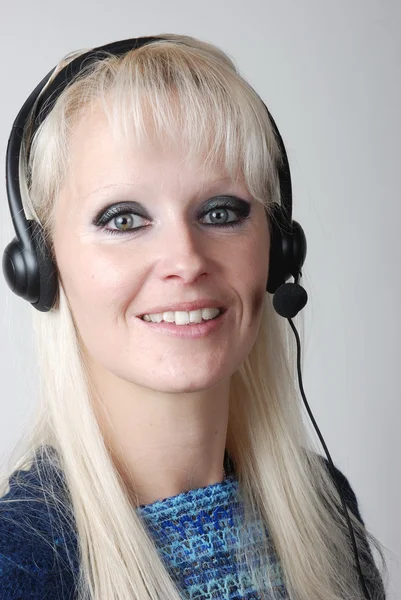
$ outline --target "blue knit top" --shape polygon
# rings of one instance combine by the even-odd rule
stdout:
[[[255,600],[261,597],[252,582],[246,564],[238,561],[235,552],[239,542],[239,522],[243,513],[240,498],[238,480],[233,474],[221,482],[187,492],[137,508],[142,516],[164,562],[168,567],[169,573],[183,593],[182,597],[192,600],[235,600],[240,599]],[[264,597],[268,597],[269,581],[275,592],[275,599],[287,599],[280,566],[276,555],[272,552],[266,559],[269,569],[269,579],[266,578],[263,588]],[[245,551],[252,563],[257,564],[255,552],[263,525],[257,522],[250,529],[246,541]]]
[[[262,590],[255,589],[244,561],[237,561],[235,552],[238,542],[238,533],[243,511],[238,480],[234,472],[229,474],[222,482],[189,491],[136,508],[156,546],[158,552],[181,593],[182,599],[199,600],[260,600]],[[9,491],[0,501],[0,600],[75,600],[77,579],[79,570],[77,538],[72,522],[74,513],[64,509],[60,512],[48,497],[44,497],[43,484],[57,493],[61,487],[65,491],[63,474],[57,469],[43,471],[35,465],[29,470],[15,471],[9,481]],[[276,599],[287,599],[281,568],[273,549],[265,559],[262,572],[270,574],[262,583],[264,597],[269,598],[272,589]],[[253,565],[258,542],[264,525],[255,521],[246,533],[246,552]],[[351,509],[361,521],[355,496],[343,474],[336,469],[334,475],[338,476]],[[385,598],[384,592],[376,597]]]
[[[233,473],[220,482],[186,492],[136,508],[155,544],[158,552],[181,593],[182,599],[199,600],[259,600],[258,590],[253,587],[246,565],[236,561],[235,550],[238,543],[238,524],[242,514],[238,480]],[[64,479],[59,471],[54,471],[54,480],[49,482],[49,470],[42,471],[34,467],[27,471],[22,470],[14,472],[9,481],[9,491],[0,501],[0,600],[73,600],[76,596],[76,585],[79,568],[76,535],[67,519],[62,523],[60,514],[52,504],[44,500],[42,484],[46,483],[57,490]],[[277,556],[273,554],[265,559],[270,563],[270,576],[263,589],[268,589],[270,579],[278,599],[287,599]],[[250,559],[257,545],[262,525],[256,522],[247,540],[246,550]]]

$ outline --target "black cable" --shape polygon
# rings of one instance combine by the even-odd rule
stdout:
[[[301,373],[301,346],[299,336],[291,318],[287,318],[288,321],[295,335],[297,346],[297,364],[298,380],[301,393],[306,409],[326,454],[329,462],[334,472],[335,469],[328,449],[321,433],[308,404],[304,391]],[[340,485],[335,476],[333,478],[340,496],[350,535],[354,553],[356,565],[362,590],[367,600],[372,600],[364,579],[361,568],[359,558],[354,532],[350,520],[347,508]]]

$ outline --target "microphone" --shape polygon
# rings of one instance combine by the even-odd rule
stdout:
[[[274,294],[273,299],[273,305],[276,312],[281,316],[288,319],[293,318],[297,315],[299,311],[303,309],[309,299],[306,291],[302,286],[297,283],[292,283],[290,282],[280,285]]]

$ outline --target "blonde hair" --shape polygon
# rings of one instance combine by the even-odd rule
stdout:
[[[221,161],[231,177],[242,177],[253,196],[269,209],[272,202],[280,202],[277,168],[281,157],[264,104],[236,69],[229,57],[212,45],[187,36],[163,34],[164,41],[154,42],[120,57],[112,56],[89,65],[64,91],[34,136],[26,178],[30,193],[24,195],[25,214],[43,224],[50,248],[57,194],[68,165],[68,140],[73,127],[92,103],[101,103],[116,134],[133,137],[141,143],[151,132],[145,126],[145,113],[152,116],[152,133],[161,143],[178,141],[189,159],[201,156],[206,166]],[[290,599],[296,600],[324,600],[363,599],[350,541],[337,490],[306,429],[296,387],[295,344],[287,322],[274,311],[271,297],[266,293],[260,329],[250,354],[232,378],[226,448],[235,465],[245,509],[243,533],[255,518],[262,519],[270,535],[263,536],[258,553],[258,566],[248,565],[257,589],[262,589],[266,578],[273,579],[266,558],[273,547],[277,553]],[[40,374],[40,396],[35,422],[10,470],[29,467],[39,456],[62,471],[67,484],[79,548],[80,572],[78,598],[117,600],[177,600],[181,598],[141,520],[132,507],[130,497],[106,447],[92,406],[88,380],[77,332],[61,282],[56,306],[48,313],[32,311]],[[365,578],[374,583],[376,574],[363,540],[367,536],[385,565],[380,543],[350,513]],[[49,499],[66,515],[65,501],[46,490]],[[1,484],[5,491],[8,477]],[[275,597],[273,587],[268,598]]]

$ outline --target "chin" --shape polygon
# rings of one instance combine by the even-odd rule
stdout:
[[[174,381],[154,381],[146,387],[147,387],[156,391],[174,394],[180,394],[201,392],[214,387],[220,383],[220,380],[216,380],[212,381],[210,380],[202,382],[198,381],[190,381],[186,380],[181,382],[176,380]]]
[[[218,372],[212,373],[209,371],[202,376],[199,372],[191,377],[188,373],[178,373],[155,376],[146,382],[141,383],[142,386],[159,392],[172,393],[192,393],[199,392],[213,388],[227,381],[229,378],[226,373]]]

